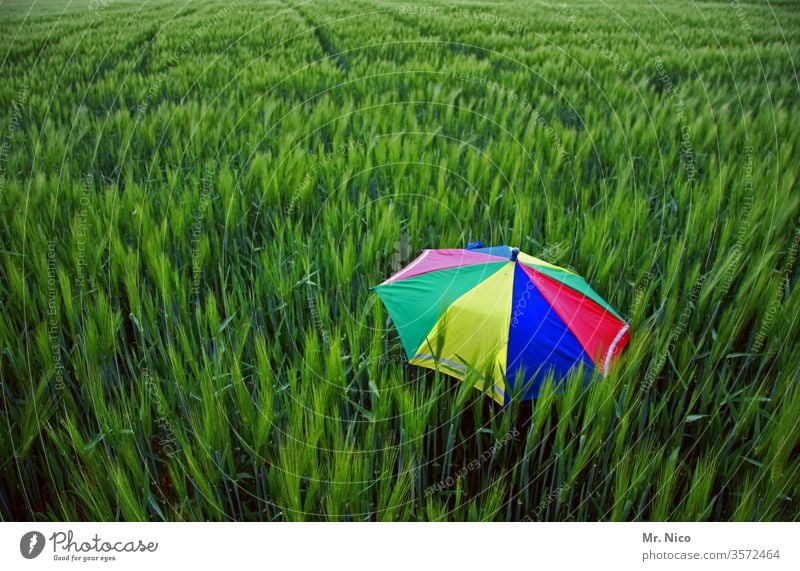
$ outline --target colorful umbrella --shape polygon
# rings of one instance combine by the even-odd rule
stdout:
[[[573,370],[581,369],[589,376],[594,369],[605,375],[629,340],[628,326],[619,314],[595,292],[583,278],[570,271],[506,246],[485,247],[477,241],[463,249],[425,249],[417,258],[374,289],[386,307],[397,330],[410,364],[440,370],[463,381],[471,370],[478,379],[476,387],[490,393],[501,405],[509,402],[516,383],[523,383],[516,392],[523,400],[535,398],[549,374],[557,384]],[[492,387],[484,386],[487,378],[495,379]]]

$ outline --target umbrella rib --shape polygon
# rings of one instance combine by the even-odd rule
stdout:
[[[615,337],[612,342],[607,352],[603,367],[603,374],[607,374],[610,363],[614,350],[624,335],[628,331],[629,327],[626,323],[620,330]]]
[[[430,354],[416,353],[412,359],[421,359],[430,360],[435,362],[439,362],[463,372],[468,371],[466,366],[451,360],[441,357],[437,358]]]
[[[430,250],[425,250],[423,254],[415,261],[387,280],[383,283],[388,283],[396,280],[407,273],[413,268],[421,262],[430,252]]]

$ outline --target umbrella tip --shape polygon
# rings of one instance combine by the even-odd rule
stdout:
[[[518,254],[520,253],[520,249],[517,247],[513,247],[511,250],[511,256],[510,260],[512,261],[516,261],[517,259]]]

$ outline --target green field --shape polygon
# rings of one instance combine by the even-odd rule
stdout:
[[[800,5],[796,2],[527,2],[252,1],[13,0],[0,2],[0,381],[0,517],[4,520],[800,520],[800,286],[800,128]],[[631,342],[610,374],[600,381],[502,408],[463,382],[406,364],[399,338],[376,294],[368,290],[427,248],[458,248],[473,240],[514,246],[582,274],[631,324]]]

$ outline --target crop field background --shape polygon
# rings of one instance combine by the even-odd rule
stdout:
[[[419,4],[361,0],[247,1],[4,0],[0,5],[0,422],[0,516],[5,520],[481,520],[485,521],[644,520],[800,520],[800,287],[799,103],[800,5],[795,2],[459,1]],[[440,373],[407,366],[397,333],[370,289],[426,248],[458,248],[473,240],[513,246],[582,274],[631,324],[631,342],[607,377],[502,408],[469,385]]]

